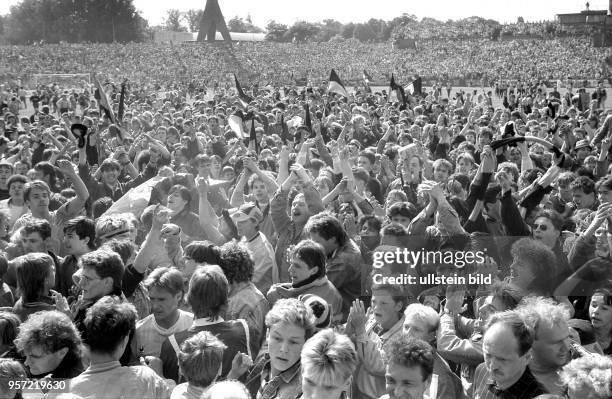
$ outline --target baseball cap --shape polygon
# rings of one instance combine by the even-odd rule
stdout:
[[[5,159],[1,159],[3,160],[0,160],[0,167],[5,166],[11,169],[12,172],[13,168],[13,164],[12,164]]]
[[[583,140],[579,140],[576,144],[575,149],[577,150],[583,148],[587,148],[591,149],[591,147],[588,141],[589,140],[584,139]]]
[[[256,223],[260,223],[263,219],[263,215],[261,211],[255,203],[252,202],[243,204],[236,210],[231,214],[231,218],[236,222],[245,221],[251,219],[253,219]]]

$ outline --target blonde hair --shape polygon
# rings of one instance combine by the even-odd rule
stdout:
[[[325,385],[334,385],[347,382],[350,377],[356,369],[358,361],[356,352],[352,341],[345,335],[338,333],[331,329],[325,329],[316,334],[306,342],[302,350],[301,359],[302,373],[305,374],[305,370],[311,371],[315,379]]]
[[[543,326],[553,329],[560,325],[566,325],[570,318],[569,310],[563,305],[555,303],[552,299],[543,297],[526,297],[519,305],[516,310],[522,316],[526,323],[535,333],[535,338],[537,339],[539,328]]]
[[[437,330],[439,323],[439,316],[434,309],[429,306],[424,305],[419,303],[412,303],[405,308],[404,314],[406,317],[411,316],[416,318],[419,320],[427,323],[430,330]]]
[[[303,329],[305,334],[305,340],[311,337],[315,330],[315,318],[311,309],[308,307],[299,299],[292,298],[290,299],[282,299],[276,302],[272,308],[267,314],[265,318],[266,327],[269,329],[274,325],[278,323],[285,323],[292,324]]]
[[[592,392],[596,394],[598,399],[606,399],[612,396],[612,359],[603,355],[594,354],[573,360],[564,367],[560,374],[561,381],[570,389],[575,390],[585,387],[591,388]]]

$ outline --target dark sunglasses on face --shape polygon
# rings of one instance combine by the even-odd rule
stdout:
[[[543,231],[547,231],[548,227],[546,225],[542,224],[534,224],[533,226],[533,230],[541,229],[539,230]]]

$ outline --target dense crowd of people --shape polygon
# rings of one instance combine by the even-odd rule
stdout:
[[[35,86],[28,94],[14,79],[0,86],[0,348],[0,397],[156,398],[455,399],[526,398],[606,399],[612,396],[612,180],[609,157],[612,147],[612,116],[605,108],[607,92],[602,83],[593,91],[571,88],[563,94],[532,79],[572,75],[593,79],[596,59],[610,51],[580,46],[582,38],[548,40],[545,55],[537,42],[496,43],[487,41],[439,44],[420,50],[421,59],[360,44],[293,45],[238,43],[232,51],[220,46],[66,45],[0,48],[0,55],[19,79],[40,71],[75,73],[87,68],[107,71],[99,87],[82,82],[78,89],[57,84]],[[342,95],[339,85],[298,87],[284,84],[284,75],[306,69],[322,80],[332,67],[346,72],[348,55],[357,52],[349,67],[378,74],[427,66],[436,73],[455,74],[477,70],[520,82],[465,93],[436,88],[399,96],[363,87]],[[241,93],[226,85],[231,62],[262,76],[260,85]]]
[[[228,74],[235,73],[244,80],[266,84],[271,81],[280,84],[290,84],[293,79],[304,78],[311,82],[321,82],[329,77],[329,70],[333,68],[347,81],[361,81],[363,69],[370,74],[373,82],[387,83],[392,72],[400,76],[420,75],[427,80],[471,79],[474,86],[480,86],[484,80],[490,85],[497,80],[528,80],[605,79],[608,72],[602,72],[602,65],[612,53],[609,48],[594,48],[587,37],[571,37],[544,39],[495,41],[485,38],[457,39],[417,39],[417,49],[391,49],[389,43],[361,43],[355,39],[313,43],[240,42],[234,44],[232,50],[220,45],[196,44],[49,44],[34,46],[0,46],[0,58],[6,62],[5,75],[21,80],[24,87],[34,82],[33,75],[41,73],[88,73],[92,71],[103,71],[111,75],[114,81],[119,82],[125,78],[135,81],[146,81],[153,85],[194,79],[211,84],[227,80]]]

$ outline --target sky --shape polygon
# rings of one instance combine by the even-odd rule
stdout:
[[[254,24],[263,28],[270,19],[290,25],[299,20],[314,22],[332,18],[344,23],[351,22],[363,22],[373,18],[389,20],[404,13],[413,14],[419,18],[430,17],[441,20],[466,18],[472,16],[478,16],[503,22],[515,22],[520,15],[527,21],[552,20],[556,14],[578,12],[585,9],[586,1],[570,0],[517,0],[511,1],[477,0],[298,0],[218,0],[226,21],[236,16],[244,18],[250,13]],[[151,26],[162,24],[167,10],[173,7],[181,11],[204,8],[206,0],[134,0],[134,4]],[[17,4],[22,0],[0,0],[0,15],[8,13],[11,5]],[[608,9],[608,0],[590,0],[590,10]]]

